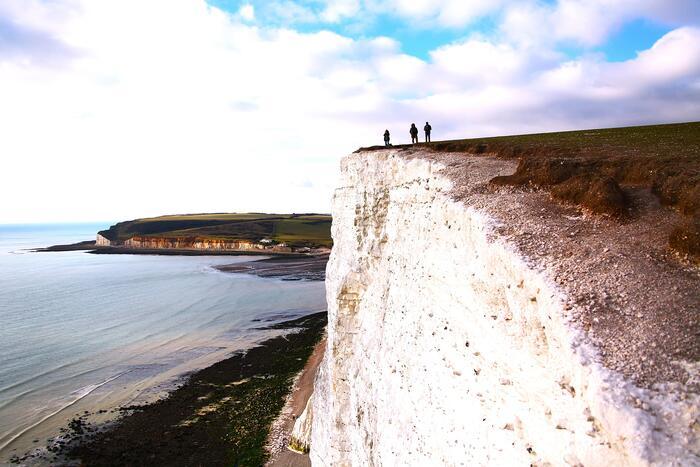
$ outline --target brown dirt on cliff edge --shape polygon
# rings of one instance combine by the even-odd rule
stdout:
[[[498,186],[515,186],[546,191],[559,201],[582,207],[594,213],[612,215],[624,221],[635,216],[634,208],[627,193],[634,188],[648,188],[665,205],[672,207],[687,218],[677,224],[668,244],[677,251],[700,261],[697,226],[700,222],[700,122],[688,123],[536,134],[434,142],[429,144],[395,146],[394,148],[427,150],[439,153],[458,153],[493,156],[506,159],[517,159],[519,163],[514,173],[492,178],[491,183]],[[378,150],[380,146],[361,150]]]
[[[676,227],[686,219],[679,211],[661,203],[648,187],[631,187],[626,190],[627,201],[635,214],[623,222],[612,216],[595,215],[578,206],[554,202],[547,192],[529,187],[500,186],[489,183],[494,177],[513,174],[517,162],[501,158],[487,158],[456,153],[441,153],[417,149],[398,152],[402,157],[427,159],[445,165],[444,173],[454,185],[449,195],[455,200],[486,213],[494,220],[493,233],[513,245],[533,269],[540,271],[552,280],[564,294],[567,313],[598,350],[601,363],[642,387],[651,388],[660,383],[680,383],[685,391],[700,392],[697,377],[685,364],[700,362],[700,269],[669,249],[666,239],[679,234]]]

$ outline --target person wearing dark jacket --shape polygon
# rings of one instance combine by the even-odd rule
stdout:
[[[425,135],[425,142],[427,143],[431,142],[431,132],[432,128],[428,121],[427,121],[424,127]]]
[[[418,130],[414,123],[412,123],[410,128],[410,132],[412,143],[418,143]]]
[[[384,131],[384,141],[386,147],[390,146],[390,133],[388,129]]]

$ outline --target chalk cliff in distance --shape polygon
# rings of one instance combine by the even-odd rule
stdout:
[[[207,250],[232,252],[297,253],[327,252],[332,245],[330,234],[331,219],[329,215],[316,214],[216,213],[204,214],[180,214],[136,219],[117,223],[97,233],[96,246],[120,248],[127,250],[139,249],[158,250]]]
[[[487,181],[515,171],[515,162],[483,157],[436,157],[433,153],[390,149],[352,154],[342,160],[340,184],[334,196],[332,233],[334,244],[326,274],[329,321],[327,350],[316,380],[310,413],[299,418],[312,430],[296,429],[297,443],[309,446],[313,465],[588,465],[700,465],[698,362],[659,349],[655,367],[638,366],[644,349],[617,352],[630,368],[612,368],[616,351],[606,333],[617,322],[578,297],[605,293],[581,282],[579,271],[575,271],[576,257],[559,259],[548,251],[561,250],[580,241],[557,229],[546,230],[548,213],[529,203],[532,198],[513,190],[494,195]],[[506,232],[511,227],[536,247],[528,256]],[[581,232],[590,221],[585,215],[560,217]],[[639,315],[619,325],[641,327],[653,318]],[[697,288],[697,272],[690,271],[681,284]],[[624,288],[636,278],[621,278],[615,294],[627,296]],[[679,308],[696,305],[698,296],[686,295]],[[509,226],[496,214],[507,210],[513,216]],[[602,248],[591,253],[591,264],[601,260]],[[461,179],[448,176],[458,166]],[[646,343],[644,334],[628,337]]]
[[[189,237],[162,237],[152,236],[148,237],[136,236],[116,244],[97,233],[96,246],[112,246],[133,249],[139,249],[158,250],[163,249],[227,251],[235,251],[239,252],[254,251],[280,253],[288,253],[292,252],[292,248],[282,245],[269,245],[247,241],[225,240],[220,239]]]

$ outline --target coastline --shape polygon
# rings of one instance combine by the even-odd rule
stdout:
[[[231,465],[237,461],[242,465],[256,465],[264,463],[268,456],[265,446],[271,423],[279,414],[298,374],[302,370],[323,334],[326,323],[326,312],[320,312],[258,329],[284,332],[249,349],[241,351],[208,367],[193,373],[173,389],[166,397],[144,405],[119,407],[113,411],[122,414],[115,421],[100,425],[87,421],[89,414],[80,415],[69,422],[62,440],[54,445],[46,455],[13,459],[14,463],[35,462],[56,465],[73,465],[79,462],[86,465],[132,465],[141,463],[191,465]]]
[[[198,249],[162,248],[162,249],[118,247],[98,247],[100,248],[91,249],[86,253],[95,254],[119,254],[142,255],[163,255],[186,256],[276,256],[294,258],[308,256],[300,253],[294,253],[276,252],[265,250],[256,251],[250,250],[218,250]]]
[[[287,398],[285,405],[278,417],[273,423],[267,445],[270,455],[267,465],[271,467],[311,467],[311,462],[308,453],[304,453],[293,450],[289,447],[296,419],[300,416],[306,407],[313,392],[315,379],[326,349],[326,337],[324,332],[324,337],[318,342],[302,371],[297,375],[291,392]]]
[[[242,465],[262,465],[268,457],[266,442],[273,420],[278,417],[298,376],[322,337],[326,326],[326,311],[267,326],[260,326],[259,330],[279,334],[183,377],[162,398],[140,405],[123,405],[110,411],[80,412],[70,421],[46,452],[11,458],[10,463],[33,465],[125,465],[134,465],[145,462],[163,465],[231,465],[237,461]]]
[[[284,280],[298,280],[321,281],[325,280],[325,270],[329,258],[329,254],[317,254],[315,255],[303,255],[294,257],[288,256],[281,257],[279,256],[227,265],[219,265],[214,268],[220,271],[227,273],[252,274],[264,278],[278,278]]]
[[[97,246],[95,241],[82,241],[73,244],[57,245],[41,248],[30,249],[31,252],[51,252],[84,251],[90,254],[114,254],[147,255],[198,256],[262,256],[292,258],[302,258],[314,256],[306,253],[271,251],[273,250],[231,250],[172,248],[138,248],[118,246]]]
[[[41,465],[61,463],[63,448],[71,444],[71,440],[94,432],[107,430],[123,416],[133,412],[133,407],[150,405],[164,398],[177,389],[194,374],[236,354],[245,352],[272,338],[282,335],[287,331],[264,326],[267,322],[285,318],[279,316],[271,316],[262,321],[254,318],[253,324],[258,326],[246,334],[237,337],[228,345],[221,339],[212,344],[217,350],[205,353],[200,356],[134,383],[128,381],[129,373],[143,371],[143,367],[136,364],[132,369],[118,375],[116,379],[106,381],[95,386],[95,394],[91,392],[59,409],[45,420],[23,431],[20,435],[25,441],[13,441],[0,461],[1,466],[20,460],[22,465]],[[127,378],[127,384],[119,383],[122,377]],[[73,444],[81,440],[75,439]],[[74,428],[80,428],[77,433]]]
[[[133,412],[133,406],[148,405],[166,397],[196,372],[231,357],[235,352],[242,353],[274,337],[290,332],[289,326],[271,326],[271,324],[293,319],[305,314],[325,309],[325,299],[317,304],[298,296],[286,306],[275,301],[268,311],[261,310],[248,317],[241,329],[248,330],[241,334],[226,330],[216,331],[215,340],[202,340],[203,334],[190,332],[171,338],[173,344],[164,346],[154,342],[157,355],[152,357],[142,347],[130,346],[128,355],[134,354],[133,360],[119,357],[117,378],[89,380],[67,390],[60,388],[55,391],[56,399],[47,399],[52,403],[56,402],[57,410],[33,424],[21,425],[14,412],[6,412],[1,416],[10,428],[3,433],[0,463],[12,461],[28,465],[53,465],[57,462],[68,462],[62,455],[66,446],[77,445],[80,439],[113,426],[114,422]],[[232,258],[222,257],[209,261],[202,257],[205,266],[196,268],[195,276],[211,276],[216,284],[229,284],[224,276],[237,271],[220,271],[217,266],[231,266],[234,261],[254,262],[274,258],[264,255],[236,259],[237,254],[229,253]],[[279,279],[270,282],[277,295],[282,290],[308,290],[305,285],[282,285],[281,281],[296,281],[305,282],[322,281],[324,277],[310,279],[300,271],[302,275],[266,276]],[[66,256],[76,264],[81,264],[80,255],[73,254],[85,248],[95,248],[88,240],[50,251],[67,251]],[[287,255],[277,258],[277,266],[300,260],[307,261],[309,255]],[[216,311],[222,302],[210,301],[202,304],[204,310],[214,310],[202,316],[217,318]],[[40,262],[44,256],[51,265],[58,259],[52,255],[26,255]],[[263,284],[269,281],[258,281],[254,278],[240,277],[243,283]],[[151,263],[161,265],[160,269],[170,270],[170,261]],[[114,264],[105,257],[96,264]],[[15,411],[21,415],[22,404],[17,404]],[[95,364],[98,369],[106,368],[106,363]],[[195,256],[209,256],[206,250]],[[188,259],[185,264],[195,264]]]

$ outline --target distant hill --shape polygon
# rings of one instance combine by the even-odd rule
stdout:
[[[330,234],[331,216],[322,214],[274,214],[252,213],[216,213],[208,214],[173,215],[139,219],[117,223],[106,230],[100,231],[100,235],[113,242],[121,243],[133,237],[176,238],[194,238],[233,241],[243,240],[257,243],[267,238],[273,243],[284,243],[292,247],[332,247],[332,240]]]

